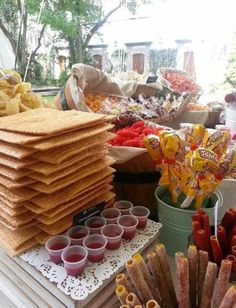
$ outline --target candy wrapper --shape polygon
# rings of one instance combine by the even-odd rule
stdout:
[[[181,178],[182,170],[183,168],[182,163],[184,156],[184,144],[176,132],[169,132],[161,131],[159,134],[161,150],[163,154],[163,173],[159,183],[162,185],[167,185],[172,196],[173,203],[177,203],[178,194],[177,189],[178,191],[178,179]]]
[[[225,152],[227,148],[230,143],[231,139],[231,135],[230,135],[229,131],[225,130],[219,130],[207,129],[204,136],[202,144],[202,147],[211,150],[217,154],[220,159]]]
[[[189,144],[189,146],[190,150],[194,150],[198,148],[201,143],[203,139],[206,128],[201,124],[183,123],[181,123],[180,126],[180,132],[184,134],[185,141]]]
[[[214,181],[214,174],[218,167],[218,158],[217,154],[210,150],[203,148],[199,148],[193,152],[192,156],[188,159],[187,164],[190,168],[195,174],[191,183],[186,188],[185,194],[186,192],[187,197],[181,205],[180,208],[185,208],[189,207],[193,199],[196,198],[195,208],[198,209],[201,207],[202,202],[211,189],[211,186]]]

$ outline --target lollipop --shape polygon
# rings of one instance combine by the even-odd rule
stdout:
[[[147,149],[148,150],[151,157],[154,161],[156,165],[156,166],[161,167],[163,155],[160,144],[160,140],[158,136],[153,134],[151,134],[143,138],[143,140],[144,144]]]
[[[193,179],[187,188],[186,191],[187,198],[183,202],[180,207],[185,208],[189,207],[193,199],[196,198],[195,208],[198,210],[201,206],[203,200],[206,194],[210,191],[212,183],[214,183],[214,174],[218,167],[218,158],[217,154],[210,150],[202,148],[198,148],[200,149],[194,150],[192,155],[187,162],[189,166],[195,174]]]
[[[183,123],[181,123],[180,126],[180,132],[184,133],[185,141],[189,144],[190,150],[194,150],[198,148],[202,141],[205,131],[205,127],[201,124]]]
[[[173,203],[177,203],[178,194],[177,191],[178,183],[178,179],[181,178],[182,163],[184,156],[184,144],[176,132],[167,132],[163,131],[159,133],[160,144],[164,159],[163,160],[163,172],[162,176],[160,180],[160,184],[167,185],[172,196]]]
[[[207,149],[211,150],[217,154],[220,159],[225,152],[231,140],[231,136],[229,131],[225,130],[221,130],[207,129],[204,136],[202,143],[202,146]]]

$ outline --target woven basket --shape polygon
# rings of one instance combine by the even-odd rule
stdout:
[[[164,124],[164,123],[172,121],[181,115],[181,113],[185,111],[187,106],[190,102],[193,96],[192,94],[189,94],[185,100],[183,102],[179,108],[174,112],[161,117],[153,118],[148,121],[150,121],[159,124]]]

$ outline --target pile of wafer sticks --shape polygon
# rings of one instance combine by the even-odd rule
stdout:
[[[147,255],[147,263],[140,254],[134,255],[132,259],[128,260],[126,264],[127,275],[122,273],[116,276],[116,294],[121,304],[119,308],[156,308],[160,307],[165,308],[236,308],[236,285],[230,286],[230,277],[232,262],[226,259],[222,260],[220,267],[218,268],[216,263],[210,262],[207,251],[198,251],[195,245],[190,245],[188,250],[186,258],[182,252],[175,253],[175,258],[177,281],[177,285],[176,292],[174,285],[169,265],[165,247],[162,243],[156,245],[155,250]]]

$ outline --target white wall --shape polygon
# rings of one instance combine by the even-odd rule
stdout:
[[[0,67],[5,68],[13,68],[14,66],[15,56],[10,43],[6,37],[5,36],[1,29],[0,30]]]

